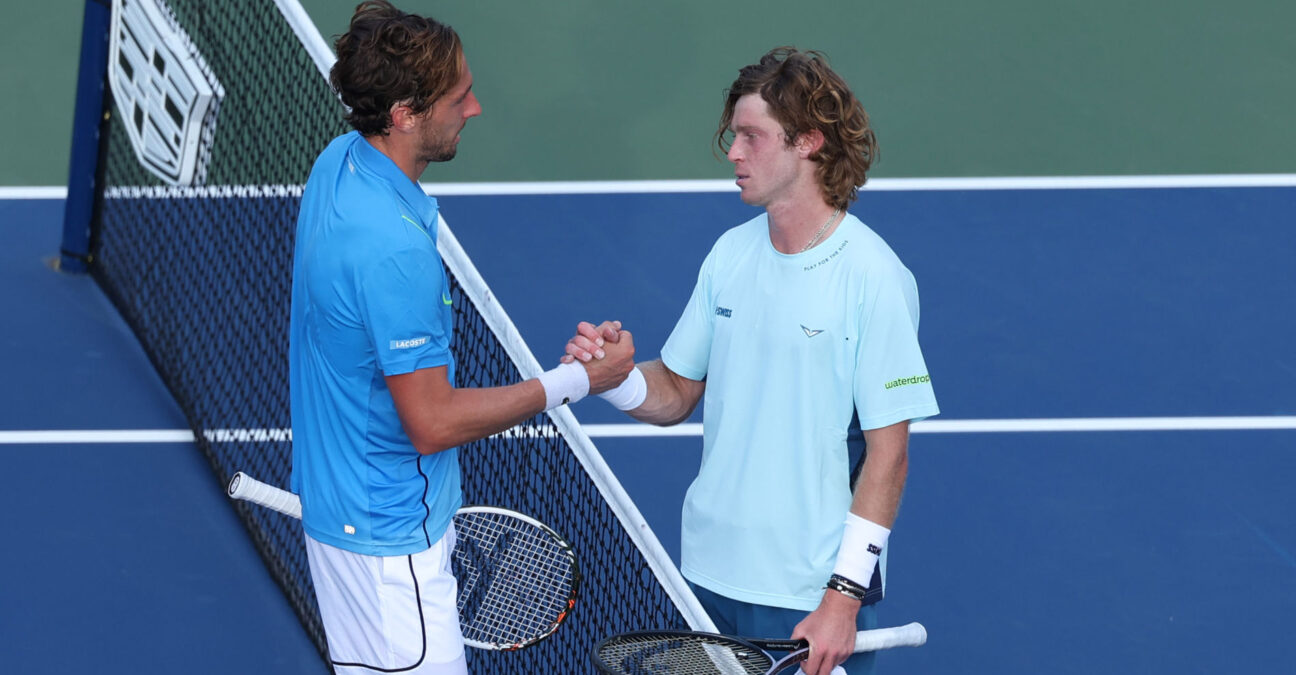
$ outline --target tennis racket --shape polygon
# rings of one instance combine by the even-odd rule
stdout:
[[[680,631],[640,631],[615,635],[599,641],[594,648],[593,661],[598,671],[605,675],[655,675],[669,673],[693,675],[769,675],[776,673],[793,673],[809,656],[809,647],[805,640],[743,638],[707,633]],[[856,633],[855,653],[905,646],[920,646],[926,642],[926,629],[917,622],[902,626],[864,631]],[[792,652],[776,663],[767,650]]]
[[[470,506],[458,510],[453,518],[458,537],[452,559],[452,567],[458,583],[457,605],[465,644],[474,648],[509,651],[530,646],[553,634],[573,609],[580,580],[578,563],[572,546],[540,521],[512,510],[487,506]],[[259,481],[239,472],[233,476],[227,491],[232,498],[247,500],[300,520],[301,504],[297,495]]]

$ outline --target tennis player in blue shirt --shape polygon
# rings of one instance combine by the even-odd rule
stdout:
[[[290,328],[290,367],[293,444],[292,490],[301,498],[309,564],[334,668],[338,673],[397,672],[422,675],[465,675],[466,669],[456,606],[456,583],[448,567],[455,537],[451,518],[462,502],[456,446],[511,428],[542,411],[615,386],[633,369],[633,343],[609,345],[606,358],[585,365],[565,363],[537,378],[509,386],[483,389],[456,388],[450,287],[437,248],[437,202],[424,194],[417,181],[429,163],[453,159],[464,124],[482,111],[458,34],[445,25],[374,0],[358,6],[347,33],[338,38],[331,83],[349,109],[347,119],[355,130],[334,140],[318,157],[304,191],[296,231]]]
[[[812,657],[801,667],[811,675],[827,675],[839,665],[852,675],[873,672],[873,654],[851,655],[855,631],[877,627],[873,604],[882,598],[885,548],[906,480],[909,422],[939,413],[917,337],[919,310],[915,279],[884,241],[847,210],[879,150],[865,110],[843,81],[817,53],[779,47],[743,69],[727,93],[716,141],[732,163],[743,202],[765,208],[764,214],[723,234],[703,262],[693,294],[657,361],[639,364],[624,384],[602,396],[640,421],[661,425],[683,422],[705,395],[703,455],[699,473],[687,492],[683,510],[681,570],[721,632],[744,636],[806,638]],[[568,345],[568,355],[588,364],[618,339],[617,324],[584,325]],[[862,430],[867,456],[857,480],[850,485],[849,447],[856,429]]]

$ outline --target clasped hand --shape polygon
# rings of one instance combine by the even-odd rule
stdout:
[[[585,368],[590,380],[590,394],[597,394],[616,387],[624,380],[634,366],[634,350],[633,337],[630,331],[622,329],[620,321],[605,321],[597,326],[583,321],[578,324],[576,333],[566,345],[565,354],[560,360],[564,363],[580,362]]]

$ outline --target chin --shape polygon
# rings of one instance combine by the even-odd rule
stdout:
[[[457,153],[457,149],[453,148],[439,152],[427,160],[432,163],[446,162],[454,159]]]

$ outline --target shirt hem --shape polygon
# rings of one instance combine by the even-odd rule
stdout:
[[[862,430],[871,430],[881,428],[905,421],[916,422],[939,414],[939,408],[934,404],[923,404],[889,412],[884,414],[861,419],[859,423]]]
[[[671,371],[678,375],[694,381],[701,381],[706,375],[706,369],[697,369],[681,364],[678,359],[665,350],[662,351],[661,356],[662,363]]]
[[[753,592],[731,586],[718,581],[687,566],[681,566],[681,574],[689,581],[713,592],[738,601],[759,605],[792,609],[803,611],[814,611],[819,605],[821,597],[817,597],[811,600],[794,596],[787,596]]]
[[[415,554],[426,550],[430,547],[425,538],[421,536],[416,540],[404,543],[390,544],[366,543],[335,536],[322,532],[315,528],[303,526],[303,530],[306,534],[317,541],[340,549],[363,555],[386,557]]]

